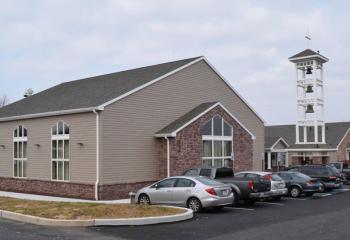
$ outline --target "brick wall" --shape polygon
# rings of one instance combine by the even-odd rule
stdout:
[[[340,144],[337,152],[337,161],[346,161],[346,149],[350,142],[350,133],[349,131],[343,140]]]
[[[92,184],[84,184],[64,182],[48,181],[36,180],[24,179],[10,178],[0,177],[0,190],[3,191],[15,192],[41,195],[63,197],[95,200],[95,186]],[[129,198],[129,192],[135,192],[145,186],[152,184],[154,182],[140,182],[136,183],[128,183],[105,185],[99,186],[99,200],[107,200],[122,199]]]
[[[67,182],[48,181],[36,180],[22,179],[12,178],[0,177],[0,191],[7,191],[24,193],[35,194],[39,194],[51,196],[67,197],[74,198],[90,199],[94,199],[94,185],[88,184],[71,183]]]
[[[180,131],[175,138],[170,138],[170,162],[171,176],[180,175],[184,172],[183,171],[192,167],[202,165],[202,138],[201,131],[203,126],[212,118],[216,115],[220,115],[233,129],[233,151],[235,156],[234,171],[252,170],[253,166],[253,141],[248,133],[228,114],[219,106],[218,106],[213,109]],[[160,174],[160,178],[166,177],[167,169],[167,157],[166,159],[167,148],[165,139],[158,139],[157,146],[162,149],[159,149]]]
[[[132,192],[136,193],[138,190],[146,186],[150,185],[155,182],[151,181],[153,182],[147,182],[129,183],[113,184],[107,185],[103,185],[99,187],[99,199],[101,200],[105,200],[124,199],[129,198],[129,193]]]

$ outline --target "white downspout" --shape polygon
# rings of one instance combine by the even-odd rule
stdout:
[[[167,142],[167,177],[170,177],[170,141],[168,137],[165,137],[165,138]]]
[[[100,113],[98,110],[94,109],[93,111],[96,115],[96,173],[95,192],[95,200],[99,200],[99,196],[98,195],[99,191],[98,186],[99,188],[100,172]]]

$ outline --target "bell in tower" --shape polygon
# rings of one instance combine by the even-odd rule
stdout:
[[[312,67],[307,67],[306,72],[307,76],[308,75],[312,74]]]
[[[307,105],[307,109],[306,109],[305,113],[314,113],[313,105]]]
[[[314,92],[312,86],[313,85],[308,85],[306,89],[306,93],[313,93]]]

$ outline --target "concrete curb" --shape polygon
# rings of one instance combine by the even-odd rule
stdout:
[[[63,227],[78,227],[101,226],[111,226],[142,225],[146,225],[175,222],[187,220],[193,218],[193,211],[189,209],[182,208],[176,207],[170,207],[173,208],[186,209],[186,212],[181,214],[165,216],[155,217],[136,218],[118,219],[102,219],[80,220],[63,220],[51,219],[39,217],[6,211],[0,209],[0,217],[6,219],[13,220],[26,223],[38,225],[50,226]]]

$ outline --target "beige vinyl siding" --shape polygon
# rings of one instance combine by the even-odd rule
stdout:
[[[95,114],[91,113],[80,113],[82,114],[67,115],[24,120],[7,122],[0,122],[0,145],[5,145],[5,149],[0,147],[0,176],[7,177],[13,177],[13,130],[19,125],[26,127],[28,131],[27,159],[27,179],[51,180],[51,127],[61,120],[70,125],[70,182],[85,183],[94,183],[96,178],[96,129]],[[83,143],[82,147],[76,143]],[[40,147],[35,146],[38,143]]]
[[[264,151],[264,127],[261,121],[246,105],[203,60],[193,65],[121,100],[105,108],[101,115],[102,127],[102,138],[101,179],[103,184],[156,180],[158,176],[158,165],[159,157],[157,151],[154,133],[197,106],[204,102],[219,101],[251,131],[257,138],[254,142],[254,169],[261,170],[262,166],[261,156]]]

